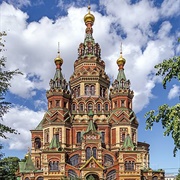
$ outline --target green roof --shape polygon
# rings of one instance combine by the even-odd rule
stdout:
[[[56,135],[54,135],[51,141],[49,148],[52,149],[56,148],[60,148],[60,144],[58,139]]]
[[[122,147],[122,149],[127,150],[134,150],[134,145],[130,136],[128,134],[127,137],[125,139],[124,143]]]
[[[122,80],[126,81],[126,77],[123,69],[120,69],[118,73],[117,79],[119,82],[120,84],[121,80]]]
[[[24,172],[31,172],[36,170],[36,169],[32,161],[30,152],[29,151],[27,158],[25,162],[19,162],[19,171],[23,173]]]

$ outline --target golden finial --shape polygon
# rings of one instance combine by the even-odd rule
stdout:
[[[28,147],[28,151],[25,156],[25,158],[26,160],[29,156],[30,152],[30,147]]]
[[[92,23],[92,26],[93,24],[95,20],[95,19],[94,15],[90,13],[91,8],[90,4],[90,0],[89,2],[88,9],[88,13],[84,16],[84,20],[85,24],[88,22]]]
[[[60,43],[58,41],[58,54],[56,58],[55,57],[54,61],[56,65],[60,65],[60,67],[63,63],[63,60],[60,56]]]
[[[117,65],[118,63],[119,68],[123,68],[124,65],[126,61],[123,57],[122,54],[122,43],[121,41],[120,50],[120,56],[117,60]]]

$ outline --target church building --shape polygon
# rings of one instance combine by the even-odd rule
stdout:
[[[130,80],[126,79],[124,67],[126,61],[123,57],[122,50],[117,58],[117,77],[112,85],[108,76],[105,71],[105,63],[101,58],[101,49],[99,44],[94,41],[93,34],[93,26],[95,19],[94,15],[90,11],[90,7],[88,7],[88,12],[84,17],[85,27],[85,38],[83,43],[80,43],[78,50],[78,57],[74,64],[74,71],[71,76],[69,82],[63,77],[62,72],[63,61],[59,50],[57,56],[54,60],[56,68],[54,77],[50,81],[50,88],[46,91],[47,103],[47,109],[43,118],[34,130],[31,130],[31,140],[32,146],[26,156],[26,162],[19,162],[19,169],[17,174],[18,180],[113,180],[164,180],[164,170],[159,170],[153,171],[150,167],[149,163],[150,159],[149,152],[149,144],[138,141],[138,122],[135,114],[133,110],[133,98],[134,94],[130,87]]]

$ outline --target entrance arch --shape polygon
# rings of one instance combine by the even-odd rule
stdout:
[[[86,176],[86,180],[99,180],[99,176],[96,174],[89,174]]]

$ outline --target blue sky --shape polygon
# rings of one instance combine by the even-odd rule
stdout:
[[[174,159],[173,154],[173,142],[171,137],[164,137],[162,128],[160,124],[155,124],[152,131],[146,131],[144,115],[148,110],[155,109],[161,104],[166,103],[172,105],[179,102],[180,88],[179,82],[174,80],[168,85],[166,90],[162,89],[161,78],[155,76],[154,65],[172,56],[180,54],[180,47],[177,43],[177,38],[180,37],[180,0],[165,0],[153,1],[143,0],[139,1],[123,0],[91,0],[91,4],[92,12],[95,16],[94,31],[93,35],[96,41],[100,44],[102,53],[101,56],[106,64],[106,71],[111,77],[116,78],[118,70],[116,62],[119,56],[120,47],[121,41],[123,44],[123,55],[126,60],[125,69],[126,77],[131,80],[131,87],[134,91],[135,95],[133,103],[133,107],[139,121],[138,137],[140,141],[150,143],[150,166],[154,169],[164,168],[169,173],[177,172],[180,167],[180,151]],[[8,0],[4,1],[0,1],[0,31],[6,31],[8,35],[5,38],[7,51],[1,53],[7,57],[7,69],[18,69],[23,72],[22,76],[14,77],[11,83],[12,85],[6,98],[14,104],[9,113],[4,116],[4,123],[18,130],[22,134],[18,135],[9,135],[9,140],[2,140],[4,145],[4,151],[7,156],[16,156],[23,158],[30,144],[30,134],[29,130],[35,128],[41,120],[46,109],[46,98],[45,93],[49,86],[49,80],[53,77],[55,70],[54,59],[57,54],[57,44],[60,42],[61,57],[65,60],[62,69],[64,75],[68,81],[73,69],[73,64],[77,57],[77,53],[78,45],[84,40],[85,28],[83,18],[87,11],[88,0],[78,0],[74,1],[70,0],[39,0],[35,1],[25,0]]]

